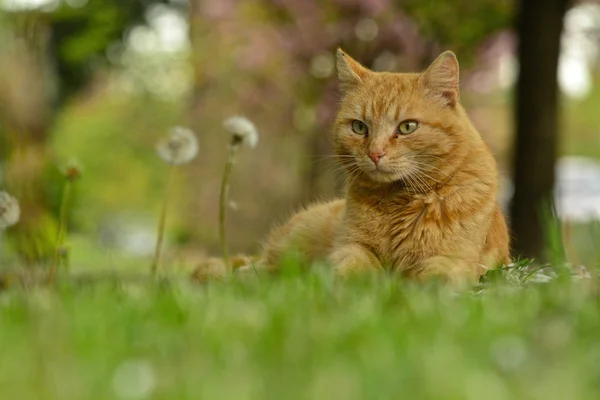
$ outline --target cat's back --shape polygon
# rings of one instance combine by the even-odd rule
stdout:
[[[281,257],[288,251],[297,251],[308,260],[324,259],[332,249],[335,238],[341,227],[346,207],[346,199],[337,199],[331,201],[315,203],[298,212],[284,224],[279,226],[273,230],[264,245],[264,253],[267,263],[274,265],[281,261]]]

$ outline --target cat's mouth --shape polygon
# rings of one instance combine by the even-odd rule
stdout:
[[[378,183],[390,183],[402,180],[406,178],[409,172],[405,165],[399,164],[390,165],[386,163],[379,163],[379,165],[370,164],[363,163],[362,168],[363,173],[371,180]]]
[[[396,173],[393,171],[381,166],[377,166],[370,169],[370,170],[366,171],[368,176],[373,180],[377,182],[381,182],[385,183],[392,182],[399,179]]]
[[[358,167],[365,177],[374,182],[381,183],[389,183],[397,181],[403,178],[401,171],[386,163],[380,163],[376,165],[370,161],[372,160],[357,159],[355,166]]]

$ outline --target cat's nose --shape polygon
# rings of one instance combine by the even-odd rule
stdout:
[[[369,158],[371,159],[376,166],[378,165],[380,160],[385,154],[386,153],[382,150],[373,150],[368,153]]]

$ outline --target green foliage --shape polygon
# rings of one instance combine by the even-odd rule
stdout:
[[[160,189],[165,175],[164,165],[156,154],[154,146],[155,140],[163,135],[169,127],[175,125],[179,105],[150,98],[133,98],[122,100],[109,96],[98,96],[95,100],[82,103],[74,103],[65,108],[57,122],[52,147],[59,160],[65,161],[74,156],[81,161],[85,176],[77,185],[76,204],[86,212],[79,213],[75,219],[76,228],[95,229],[97,223],[109,215],[136,210],[148,211],[158,204],[161,197]],[[56,175],[52,203],[57,213],[60,203],[60,191],[62,187],[62,176]]]
[[[46,15],[52,31],[52,47],[63,98],[67,97],[84,86],[88,82],[95,67],[100,63],[107,63],[107,51],[109,47],[122,41],[127,30],[137,24],[143,24],[145,20],[145,11],[154,4],[167,3],[167,0],[90,0],[80,7],[73,7],[64,2],[54,11]]]
[[[546,246],[547,260],[555,264],[561,264],[565,262],[567,257],[565,251],[563,241],[562,223],[559,219],[556,211],[553,205],[551,205],[548,201],[540,211],[542,219],[545,223],[545,227],[544,231],[546,242]]]
[[[500,30],[510,28],[514,13],[514,2],[509,0],[480,0],[476,1],[466,0],[434,1],[412,0],[406,0],[402,2],[402,6],[410,17],[419,24],[420,29],[426,37],[454,51],[461,61],[472,62],[477,49],[486,38]]]
[[[58,230],[57,222],[52,215],[44,211],[40,211],[37,216],[34,228],[24,227],[22,223],[16,226],[11,232],[9,239],[10,246],[26,264],[32,266],[49,260],[52,255]]]

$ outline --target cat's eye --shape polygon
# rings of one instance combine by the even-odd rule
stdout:
[[[363,122],[359,120],[353,120],[351,126],[354,133],[361,135],[367,135],[368,131],[368,129],[367,125]]]
[[[407,135],[413,133],[419,126],[418,122],[413,120],[407,120],[402,122],[401,122],[397,130],[398,130],[398,134],[403,135]]]

